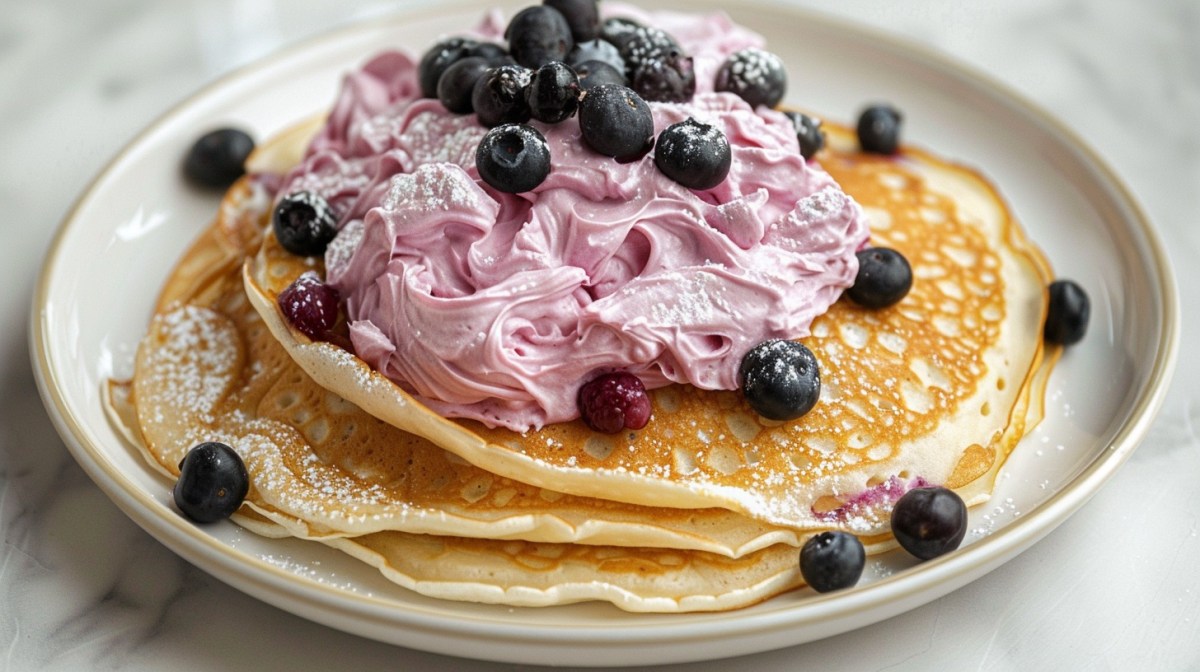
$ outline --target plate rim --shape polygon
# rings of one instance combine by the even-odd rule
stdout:
[[[923,563],[921,572],[902,572],[847,593],[805,598],[805,609],[784,608],[760,613],[742,612],[737,618],[664,616],[663,622],[637,629],[593,628],[562,624],[554,633],[570,635],[553,648],[605,645],[617,641],[628,644],[669,642],[674,647],[701,639],[761,636],[781,629],[852,618],[864,610],[906,612],[905,602],[934,592],[933,600],[984,574],[1031,546],[1077,511],[1112,477],[1145,437],[1166,396],[1178,354],[1180,329],[1178,288],[1163,242],[1134,194],[1107,162],[1070,127],[1011,87],[968,64],[915,41],[815,10],[763,0],[739,3],[738,12],[767,11],[786,14],[788,18],[817,21],[861,41],[869,40],[887,50],[905,55],[915,64],[969,82],[995,100],[1019,109],[1058,138],[1113,196],[1113,202],[1123,210],[1121,219],[1139,235],[1151,266],[1147,270],[1162,317],[1152,366],[1125,423],[1083,469],[1034,510],[957,553]],[[67,401],[53,365],[48,327],[49,300],[56,269],[66,261],[61,253],[70,234],[81,226],[77,215],[102,192],[107,182],[146,142],[199,101],[239,81],[278,66],[299,55],[392,22],[428,18],[447,9],[488,8],[487,0],[455,0],[439,5],[398,10],[384,17],[371,17],[304,38],[216,78],[173,105],[135,135],[92,177],[61,220],[46,252],[33,293],[28,340],[32,366],[41,398],[61,438],[92,480],[133,521],[185,560],[247,594],[297,613],[281,603],[309,603],[328,614],[375,621],[392,628],[403,624],[413,636],[401,645],[444,653],[448,651],[421,647],[421,633],[504,641],[510,645],[545,644],[544,631],[534,632],[530,625],[469,614],[439,613],[410,604],[399,610],[391,600],[347,591],[274,566],[217,540],[166,508],[111,463]],[[495,658],[512,662],[544,662],[542,658]],[[297,614],[336,628],[337,623]],[[677,655],[661,662],[688,660]]]

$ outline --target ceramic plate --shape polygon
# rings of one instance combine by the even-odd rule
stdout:
[[[182,557],[251,595],[307,618],[371,638],[434,652],[512,662],[558,664],[649,664],[731,656],[811,641],[880,621],[946,594],[1009,560],[1066,519],[1111,476],[1143,437],[1164,395],[1175,355],[1178,332],[1177,299],[1166,256],[1150,226],[1121,183],[1062,125],[998,85],[933,53],[850,25],[785,8],[737,2],[734,18],[762,33],[790,67],[790,104],[819,112],[829,119],[852,121],[864,104],[886,99],[905,111],[907,139],[962,163],[978,166],[998,185],[1032,236],[1045,250],[1060,277],[1074,278],[1090,292],[1094,310],[1088,339],[1065,354],[1049,383],[1047,419],[1022,442],[1007,465],[992,503],[974,510],[965,546],[957,553],[917,566],[897,553],[871,560],[859,588],[828,596],[800,590],[745,610],[721,614],[633,615],[599,603],[547,609],[517,609],[428,600],[393,586],[369,568],[315,543],[260,538],[229,523],[201,528],[186,522],[169,504],[170,485],[112,430],[101,407],[101,381],[127,374],[159,286],[176,259],[214,215],[218,197],[191,189],[179,177],[178,162],[197,135],[217,125],[235,124],[265,138],[331,103],[342,73],[384,47],[407,46],[419,52],[435,37],[476,23],[485,6],[470,2],[446,5],[328,34],[228,76],[167,113],[120,154],[91,185],[63,224],[45,263],[34,306],[31,348],[46,405],[74,456],[106,493],[136,522]],[[690,0],[688,10],[714,10],[714,0]]]

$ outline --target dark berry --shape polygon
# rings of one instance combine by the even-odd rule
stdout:
[[[472,95],[472,106],[481,124],[489,128],[505,123],[522,123],[530,119],[530,109],[526,99],[526,89],[531,81],[532,73],[529,69],[519,65],[505,65],[487,70],[484,75],[477,80]]]
[[[516,14],[507,26],[505,36],[509,43],[510,54],[519,64],[532,69],[536,69],[551,61],[564,61],[574,43],[570,27],[562,13],[552,7],[544,5],[538,5],[525,8]]]
[[[665,102],[678,103],[690,101],[694,95],[696,83],[692,57],[683,55],[677,52],[673,52],[663,57],[643,60],[634,68],[631,77],[631,88],[646,100],[652,102]]]
[[[898,543],[909,553],[922,560],[935,558],[958,548],[965,536],[967,525],[967,509],[962,499],[953,491],[943,487],[924,487],[911,490],[900,498],[896,503],[891,516],[891,529]]]
[[[742,359],[739,370],[739,382],[743,396],[753,409],[765,418],[776,420],[791,420],[802,416],[811,410],[817,402],[820,394],[820,379],[818,363],[814,355],[806,346],[794,341],[777,339],[763,342],[751,349]]]
[[[578,107],[580,94],[579,78],[575,71],[562,62],[553,61],[541,67],[534,73],[527,90],[528,98],[527,102],[533,118],[546,123],[558,123],[574,115]]]
[[[228,518],[241,506],[249,490],[249,476],[243,460],[230,446],[215,442],[205,442],[191,448],[180,463],[180,475],[173,488],[173,498],[180,511],[191,520],[200,523],[209,523]]]
[[[438,98],[438,84],[441,77],[448,68],[456,62],[469,55],[468,51],[480,45],[475,40],[459,37],[453,37],[438,42],[425,53],[418,65],[418,78],[423,98]]]
[[[310,256],[323,254],[328,244],[336,236],[336,217],[325,199],[316,193],[307,191],[290,194],[280,200],[273,213],[272,224],[276,239],[288,251],[299,256]]]
[[[864,110],[860,115],[857,125],[857,135],[860,147],[864,152],[887,155],[895,154],[899,147],[902,116],[899,111],[888,105],[873,105]]]
[[[821,128],[822,122],[818,119],[802,113],[792,111],[788,111],[784,114],[792,121],[800,147],[801,155],[807,160],[811,160],[825,145],[825,136]]]
[[[205,187],[226,188],[244,174],[244,163],[246,159],[255,148],[254,140],[244,131],[234,128],[221,128],[204,134],[193,144],[186,155],[183,166],[185,176],[194,182]]]
[[[339,294],[335,288],[321,281],[315,272],[310,271],[301,275],[278,295],[277,302],[285,318],[290,325],[313,340],[325,340],[336,323],[338,315]]]
[[[1044,339],[1048,342],[1065,345],[1071,345],[1077,343],[1085,336],[1090,315],[1090,302],[1087,294],[1078,284],[1069,280],[1056,280],[1049,285],[1049,303],[1044,332]]]
[[[603,374],[583,385],[578,393],[577,402],[581,417],[585,424],[594,431],[612,434],[628,429],[640,429],[647,424],[651,414],[651,405],[643,383],[634,375],[622,372]]]
[[[809,538],[802,547],[800,555],[800,569],[805,582],[817,592],[824,593],[851,587],[857,583],[861,576],[865,567],[866,555],[863,544],[855,535],[839,531],[828,531]]]
[[[473,96],[476,83],[487,73],[491,66],[487,59],[480,57],[464,57],[448,67],[442,75],[437,86],[437,94],[440,101],[448,111],[458,114],[467,114],[473,111]]]
[[[632,39],[638,29],[644,27],[640,23],[633,19],[621,17],[611,17],[602,21],[600,37],[620,49],[624,47],[626,42]]]
[[[621,58],[619,49],[611,43],[600,39],[583,42],[578,42],[568,55],[567,64],[578,70],[578,66],[589,61],[598,61],[606,63],[623,74],[626,69],[625,61]]]
[[[689,116],[688,120],[671,125],[658,136],[655,148],[655,162],[660,171],[683,186],[697,190],[709,189],[721,183],[730,171],[732,158],[730,146],[724,133],[714,126],[699,122]]]
[[[654,123],[651,111],[647,103],[629,88],[611,85],[602,85],[588,89],[580,104],[579,111],[580,126],[584,142],[597,152],[615,158],[619,161],[630,161],[641,157],[652,147],[654,139]]]
[[[574,66],[579,79],[581,91],[586,91],[592,88],[606,84],[623,87],[628,83],[623,70],[618,70],[608,63],[597,61],[587,61]]]
[[[775,54],[756,48],[747,48],[731,54],[718,71],[715,82],[715,90],[733,92],[752,106],[764,105],[772,108],[779,104],[783,98],[787,87],[787,76],[781,60]]]
[[[861,250],[856,254],[859,266],[853,286],[846,290],[846,294],[854,301],[864,307],[876,309],[893,305],[905,297],[911,288],[913,280],[912,270],[906,258],[899,252],[891,248],[875,247]]]
[[[486,59],[494,67],[505,64],[505,61],[511,58],[505,48],[498,44],[489,42],[481,42],[467,49],[465,53],[465,57],[478,57]]]
[[[531,191],[543,182],[550,170],[551,159],[547,143],[543,135],[533,127],[523,124],[505,124],[490,130],[479,144],[476,154],[476,166],[480,176],[485,182],[501,192],[516,193]]]
[[[671,36],[661,29],[650,27],[641,26],[634,29],[632,33],[625,38],[620,46],[620,54],[626,65],[626,75],[631,79],[637,70],[643,63],[656,60],[663,60],[672,55],[682,55],[682,49]]]
[[[600,32],[600,23],[598,5],[596,0],[543,0],[543,4],[559,11],[565,19],[571,30],[574,42],[581,42],[596,39]]]

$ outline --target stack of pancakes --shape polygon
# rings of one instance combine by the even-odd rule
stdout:
[[[850,132],[827,127],[829,143],[817,159],[869,214],[873,245],[893,247],[910,259],[914,288],[900,304],[881,310],[863,309],[844,297],[814,323],[804,342],[821,362],[822,390],[816,409],[796,421],[770,422],[753,412],[736,391],[706,391],[679,384],[652,391],[653,417],[645,429],[614,435],[596,434],[578,420],[521,433],[438,416],[337,344],[310,340],[288,326],[274,298],[304,271],[322,272],[320,261],[287,254],[270,233],[271,198],[262,179],[244,178],[227,191],[215,221],[182,258],[163,288],[131,380],[110,384],[113,415],[163,472],[172,477],[189,448],[206,440],[228,443],[242,455],[251,475],[251,491],[235,521],[263,534],[295,536],[330,545],[370,563],[401,586],[436,597],[527,607],[604,599],[626,610],[671,612],[733,609],[803,585],[797,562],[799,546],[811,535],[830,528],[854,532],[875,553],[892,545],[887,522],[893,502],[907,489],[925,484],[947,485],[972,505],[987,499],[1006,455],[1039,418],[1050,363],[1041,340],[1050,271],[990,185],[976,173],[909,147],[892,158],[860,153]],[[262,146],[249,163],[252,174],[281,174],[298,161],[315,126],[307,123]]]

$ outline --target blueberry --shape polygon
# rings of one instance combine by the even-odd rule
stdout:
[[[787,76],[781,60],[775,54],[756,48],[746,48],[729,56],[718,71],[715,82],[715,90],[731,92],[737,95],[754,107],[761,105],[773,108],[780,103],[784,96],[787,86]]]
[[[852,587],[859,581],[865,567],[866,555],[864,547],[860,540],[852,534],[839,531],[827,531],[807,539],[800,552],[800,569],[805,582],[817,592],[824,593]]]
[[[438,83],[445,70],[456,62],[469,55],[470,50],[479,46],[478,42],[469,38],[453,37],[438,42],[423,55],[418,65],[418,81],[424,98],[438,98]]]
[[[575,71],[562,62],[553,61],[544,65],[535,72],[527,89],[527,102],[533,118],[546,123],[558,123],[574,115],[578,107],[580,94],[579,78]]]
[[[673,52],[668,55],[658,58],[642,60],[635,68],[631,77],[631,88],[647,101],[679,103],[690,101],[694,95],[696,83],[692,57],[685,56],[677,52]]]
[[[191,448],[180,463],[180,475],[173,488],[173,498],[180,511],[191,520],[200,523],[209,523],[228,518],[241,506],[249,490],[249,476],[243,460],[229,445],[216,442],[205,442]]]
[[[574,42],[582,42],[596,39],[600,32],[600,25],[598,5],[596,0],[543,0],[543,4],[559,11],[563,16],[570,27]]]
[[[857,253],[859,268],[853,285],[845,293],[854,301],[864,307],[876,309],[890,306],[898,302],[906,296],[912,286],[913,276],[911,268],[906,258],[899,252],[891,248],[875,247],[863,249]]]
[[[801,155],[807,160],[811,160],[825,145],[825,136],[821,128],[822,122],[818,119],[802,113],[792,111],[788,111],[784,114],[792,121],[800,147]]]
[[[487,59],[480,57],[464,57],[447,68],[439,80],[437,88],[438,98],[448,111],[459,114],[465,114],[473,112],[473,98],[474,88],[479,79],[483,77],[492,66]]]
[[[615,158],[619,161],[630,161],[641,157],[652,148],[654,137],[654,123],[651,111],[647,103],[633,91],[625,87],[610,85],[601,85],[589,89],[582,99],[579,109],[579,122],[584,142],[597,152]]]
[[[489,42],[480,42],[465,50],[465,57],[479,57],[488,60],[491,65],[496,66],[506,64],[506,61],[511,60],[510,56],[505,48],[498,44]]]
[[[624,372],[603,374],[582,386],[576,398],[581,417],[585,424],[594,431],[613,434],[629,429],[640,429],[647,424],[651,414],[651,404],[643,383],[634,375]]]
[[[634,29],[631,34],[625,37],[620,47],[620,54],[626,65],[626,76],[632,79],[634,74],[642,63],[655,60],[663,60],[672,55],[682,55],[682,49],[670,35],[661,29],[651,27],[641,26]]]
[[[574,66],[579,78],[581,90],[585,91],[595,87],[607,84],[624,87],[628,83],[623,70],[618,70],[608,63],[597,61],[587,61]]]
[[[183,166],[185,176],[194,182],[205,187],[226,188],[244,174],[244,163],[246,159],[255,148],[254,140],[244,131],[234,128],[222,128],[205,133],[192,145],[186,155]]]
[[[522,123],[530,119],[530,108],[526,100],[526,89],[531,81],[532,73],[529,69],[519,65],[505,65],[487,70],[484,75],[477,80],[472,95],[472,107],[482,125],[490,128],[505,123]]]
[[[1049,303],[1044,332],[1044,339],[1051,343],[1070,345],[1077,343],[1085,336],[1090,315],[1090,302],[1087,294],[1079,285],[1070,280],[1056,280],[1049,285]]]
[[[510,53],[518,63],[534,70],[551,61],[564,61],[574,43],[570,27],[562,13],[552,7],[544,5],[526,7],[513,17],[506,29],[505,37],[508,41]]]
[[[600,38],[616,46],[619,50],[623,48],[626,42],[632,38],[638,29],[644,27],[640,23],[633,19],[622,17],[611,17],[602,21]]]
[[[730,170],[732,158],[730,146],[724,133],[714,126],[699,122],[689,116],[688,120],[671,125],[660,134],[656,142],[655,153],[655,162],[660,171],[683,186],[696,190],[705,190],[716,186],[724,180]]]
[[[953,491],[943,487],[924,487],[910,490],[897,501],[891,516],[891,529],[898,543],[909,553],[922,560],[935,558],[958,548],[965,536],[967,525],[967,509],[962,499]]]
[[[328,244],[336,236],[336,217],[324,197],[312,192],[296,192],[281,199],[273,212],[272,223],[274,234],[278,241],[287,251],[297,255],[310,256],[323,254]]]
[[[864,152],[886,155],[892,155],[898,151],[902,116],[900,112],[890,105],[881,104],[868,107],[860,114],[856,128],[859,145]]]
[[[476,166],[481,178],[488,184],[501,192],[516,193],[531,191],[543,182],[550,170],[550,152],[544,136],[533,127],[523,124],[505,124],[490,130],[479,144],[476,154]]]
[[[814,355],[806,346],[794,341],[774,339],[763,342],[751,349],[742,359],[739,370],[739,382],[743,396],[753,409],[763,417],[774,420],[791,420],[802,416],[811,410],[817,402],[820,394],[820,379],[818,363]]]
[[[619,49],[612,43],[599,39],[583,42],[577,42],[572,50],[568,55],[566,63],[577,70],[578,66],[589,61],[598,61],[606,63],[623,74],[626,69],[625,61],[621,58]]]
[[[301,275],[280,293],[276,300],[281,311],[289,324],[314,341],[326,340],[337,321],[340,296],[335,288],[321,281],[313,270]]]

